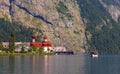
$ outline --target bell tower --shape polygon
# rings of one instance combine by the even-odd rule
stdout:
[[[32,42],[35,42],[35,35],[33,33],[32,38]]]

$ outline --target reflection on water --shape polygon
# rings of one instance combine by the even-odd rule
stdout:
[[[6,56],[0,57],[0,74],[80,74],[78,73],[84,74],[85,66],[84,59],[83,55],[79,56],[79,55],[74,56],[76,55],[59,55],[55,56]],[[84,70],[82,70],[83,68]]]
[[[120,72],[120,65],[119,60],[120,62],[120,56],[101,56],[97,58],[92,58],[88,55],[82,54],[78,55],[63,55],[47,56],[4,56],[0,57],[0,74],[119,74]]]
[[[33,74],[40,74],[38,73],[45,74],[78,74],[76,73],[80,74],[78,73],[84,74],[85,67],[84,68],[85,63],[84,65],[84,59],[82,55],[80,59],[78,56],[78,58],[74,58],[76,57],[71,55],[72,56],[61,55],[57,55],[59,56],[43,56],[45,57],[41,56],[43,57],[37,56],[39,57],[36,56],[32,57],[33,63],[32,64]],[[83,68],[84,70],[82,70]]]
[[[45,56],[44,59],[44,68],[45,66],[44,70],[44,74],[78,74],[76,73],[80,74],[78,73],[84,74],[84,70],[80,70],[82,69],[86,69],[84,67],[85,64],[84,63],[84,58],[82,58],[84,56],[81,56],[81,58],[78,57],[79,58],[74,58],[76,57],[71,55],[69,56],[63,55],[59,55],[57,56]]]
[[[90,66],[91,68],[90,67],[91,74],[93,73],[96,74],[120,74],[120,61],[119,63],[120,59],[120,55],[108,55],[104,56],[101,56],[97,59],[92,59],[90,63],[92,65]]]
[[[9,68],[10,70],[9,71],[10,73],[14,73],[15,63],[15,57],[9,56],[9,62],[8,60],[9,64],[8,62]]]

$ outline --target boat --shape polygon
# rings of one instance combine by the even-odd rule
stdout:
[[[96,51],[92,51],[91,54],[92,57],[98,57],[98,52]]]

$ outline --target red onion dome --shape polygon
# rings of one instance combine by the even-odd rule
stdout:
[[[47,39],[47,36],[46,35],[42,38]]]
[[[32,38],[35,38],[35,35],[33,33]]]

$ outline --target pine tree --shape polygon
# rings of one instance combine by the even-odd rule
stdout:
[[[11,33],[11,35],[9,37],[9,50],[10,52],[14,52],[15,50],[15,39],[13,33]]]
[[[0,50],[3,50],[3,46],[1,38],[0,39]]]

